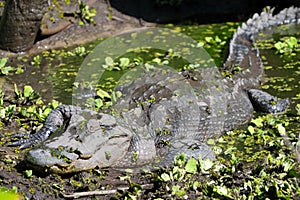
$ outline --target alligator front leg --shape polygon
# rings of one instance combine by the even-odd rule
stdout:
[[[249,96],[249,98],[255,110],[267,113],[271,113],[275,114],[284,112],[290,104],[288,99],[278,99],[277,97],[273,96],[266,92],[259,90],[255,89],[251,89],[247,91]]]
[[[67,122],[73,114],[75,114],[81,111],[81,108],[79,107],[74,106],[70,105],[61,105],[56,108],[50,112],[43,127],[38,132],[34,134],[30,134],[26,135],[28,137],[26,138],[21,138],[21,137],[25,136],[23,134],[19,134],[13,135],[13,137],[17,137],[22,139],[11,143],[9,146],[20,146],[20,148],[25,148],[44,141],[53,133],[63,126],[65,122]]]

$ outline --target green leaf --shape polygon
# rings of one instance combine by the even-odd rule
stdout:
[[[3,67],[5,68],[1,69],[1,73],[5,75],[8,75],[9,71],[11,71],[13,68],[10,66],[6,66],[8,67]]]
[[[24,86],[24,97],[28,97],[27,98],[33,93],[33,90],[31,86],[26,86],[28,85]]]
[[[27,178],[30,178],[32,176],[33,172],[32,170],[25,170],[25,172],[24,173]]]
[[[120,66],[123,68],[127,67],[129,65],[130,61],[128,58],[120,58]]]
[[[112,20],[113,16],[111,12],[109,12],[107,17],[108,17],[109,20]]]
[[[34,63],[33,64],[39,65],[40,63],[40,57],[41,56],[37,55],[33,58]]]
[[[229,194],[228,190],[230,190],[225,186],[215,186],[214,189],[214,191],[223,196],[227,197],[232,198]]]
[[[0,69],[4,67],[6,64],[8,59],[6,58],[1,58],[0,61]]]
[[[81,27],[82,26],[84,25],[84,22],[81,20],[79,20],[78,23]]]
[[[185,170],[189,173],[193,173],[193,174],[197,172],[197,163],[196,159],[192,157],[193,158],[189,159],[185,167]]]
[[[117,102],[117,99],[121,97],[122,95],[123,94],[119,91],[115,91],[117,92],[113,91],[112,96],[112,102]]]
[[[46,120],[46,118],[52,110],[51,108],[46,108],[43,112],[42,116],[43,114],[43,118],[45,118]]]
[[[209,160],[211,159],[207,159],[203,160],[201,159],[199,160],[201,169],[202,172],[206,172],[210,169],[211,169],[214,164],[213,161]]]
[[[295,108],[297,112],[297,115],[300,115],[300,104],[297,104]]]
[[[285,126],[284,128],[282,124],[278,124],[277,127],[277,129],[281,136],[282,134],[282,136],[286,135],[286,131]]]
[[[176,155],[174,159],[174,163],[175,165],[180,167],[184,165],[186,162],[186,154],[182,153],[183,154]]]
[[[217,142],[213,139],[208,139],[207,144],[211,145],[215,145],[215,142]]]
[[[293,48],[297,46],[297,39],[295,37],[291,37],[287,39],[286,42],[289,47],[289,48]]]
[[[254,127],[250,125],[249,124],[248,129],[249,132],[252,136],[255,132]]]
[[[211,37],[205,37],[205,41],[208,43],[212,43],[213,42],[213,38]]]
[[[263,119],[262,118],[259,118],[251,120],[252,124],[253,123],[258,127],[263,127]]]
[[[215,37],[215,41],[219,43],[223,41],[217,36]]]
[[[160,58],[155,58],[152,60],[154,63],[161,64],[161,62],[162,62]]]
[[[51,104],[53,108],[54,108],[58,107],[59,103],[58,101],[54,100],[52,100]]]
[[[102,100],[100,99],[95,99],[95,106],[98,108],[102,107],[104,105]]]
[[[197,181],[196,181],[192,183],[192,188],[193,190],[197,190],[198,186],[199,188],[200,183]]]
[[[0,187],[0,199],[7,200],[17,200],[21,199],[20,195],[15,192],[17,191],[13,190],[13,188],[10,190],[9,190],[4,187]]]
[[[184,189],[181,189],[179,185],[176,185],[172,187],[172,194],[179,195],[177,196],[181,197],[185,195],[185,193]]]
[[[0,118],[4,119],[6,115],[5,109],[3,108],[1,108],[0,111]]]
[[[280,51],[281,50],[284,48],[285,44],[281,42],[278,42],[274,44],[274,47],[278,50]]]
[[[14,84],[14,91],[17,96],[20,97],[20,93],[18,89],[16,84]]]
[[[160,176],[163,181],[167,182],[171,180],[169,175],[166,173],[162,173],[164,174],[160,174],[162,175]]]
[[[114,60],[110,57],[106,57],[105,60],[106,65],[109,66],[113,66],[114,64]]]
[[[100,98],[105,99],[103,98],[107,98],[111,99],[111,96],[105,91],[101,89],[100,88],[97,92],[97,94]]]
[[[204,46],[204,42],[201,42],[197,43],[197,45],[198,49],[199,47],[203,47]]]

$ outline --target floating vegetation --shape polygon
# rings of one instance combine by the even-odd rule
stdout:
[[[296,55],[291,53],[295,52],[299,52],[300,50],[298,42],[296,38],[292,36],[287,38],[282,38],[281,41],[276,42],[274,45],[274,46],[277,50],[278,53],[283,54],[287,54]]]
[[[281,37],[279,41],[273,40],[275,39],[264,40],[260,40],[256,41],[256,46],[262,49],[276,49],[276,53],[279,54],[281,54],[287,56],[296,56],[297,52],[299,52],[300,50],[300,46],[296,37],[292,36],[288,36],[284,37]]]

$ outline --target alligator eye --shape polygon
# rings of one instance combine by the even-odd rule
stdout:
[[[198,146],[195,142],[194,144],[192,144],[187,148],[190,150],[200,149],[199,148],[199,144]]]
[[[125,134],[114,135],[110,136],[109,139],[120,138],[124,137],[128,137],[128,134],[123,133]]]

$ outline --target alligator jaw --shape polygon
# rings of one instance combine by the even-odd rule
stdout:
[[[38,170],[39,171],[53,173],[64,174],[77,172],[95,168],[96,167],[103,168],[108,167],[118,162],[125,156],[130,144],[130,139],[126,135],[122,135],[124,136],[111,138],[100,146],[96,151],[88,155],[78,151],[74,150],[72,151],[69,147],[47,148],[41,148],[30,150],[26,155],[26,160],[28,165]]]

